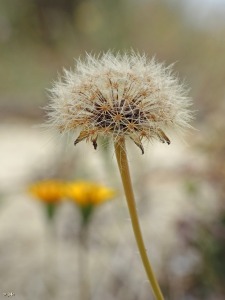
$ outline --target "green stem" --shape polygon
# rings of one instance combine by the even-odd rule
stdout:
[[[79,255],[78,259],[79,271],[79,280],[80,296],[80,300],[88,300],[90,299],[90,295],[89,274],[89,267],[88,246],[88,224],[82,224],[80,229],[79,236]]]
[[[149,260],[146,251],[139,223],[139,221],[136,209],[135,201],[130,175],[128,162],[126,152],[125,144],[125,140],[121,138],[121,140],[115,143],[115,149],[117,161],[120,172],[123,185],[126,197],[128,207],[131,219],[133,229],[136,241],[145,270],[156,299],[159,300],[164,300],[163,296],[157,281],[154,274]]]

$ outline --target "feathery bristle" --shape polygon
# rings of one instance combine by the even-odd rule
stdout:
[[[56,82],[51,91],[52,100],[48,107],[49,126],[56,127],[61,133],[77,129],[81,130],[80,134],[74,143],[75,145],[85,139],[92,141],[95,149],[97,148],[97,139],[99,135],[110,136],[115,142],[122,137],[130,137],[144,154],[144,149],[142,143],[143,138],[150,140],[155,138],[164,143],[170,144],[170,140],[166,135],[165,131],[170,128],[185,128],[190,127],[189,123],[192,118],[190,110],[190,100],[186,95],[186,91],[184,87],[172,73],[171,67],[166,67],[162,64],[157,63],[154,59],[148,61],[146,57],[135,53],[120,55],[121,54],[114,55],[109,52],[97,58],[88,54],[85,62],[78,61],[74,71],[64,71],[63,79]]]

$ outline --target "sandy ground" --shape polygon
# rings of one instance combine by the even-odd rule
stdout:
[[[0,215],[0,279],[2,287],[0,292],[13,292],[17,295],[16,299],[72,299],[77,299],[79,292],[78,271],[76,263],[79,251],[77,242],[71,243],[66,240],[77,234],[79,219],[69,205],[62,206],[56,220],[56,227],[54,233],[50,232],[39,203],[32,200],[26,192],[26,186],[36,171],[40,171],[52,158],[52,154],[56,146],[55,140],[38,128],[29,123],[11,123],[0,124],[0,156],[1,160],[0,169],[0,189],[2,196]],[[212,216],[215,211],[214,197],[211,188],[201,183],[200,196],[195,199],[185,194],[184,186],[185,178],[185,172],[196,168],[204,170],[205,160],[201,155],[194,152],[192,148],[176,140],[171,146],[159,144],[146,145],[146,153],[143,157],[133,145],[129,147],[129,157],[136,194],[142,197],[137,197],[138,203],[138,209],[148,252],[153,262],[154,268],[159,276],[164,276],[165,259],[172,250],[178,254],[169,264],[170,272],[176,277],[185,275],[192,271],[200,259],[197,254],[188,252],[180,253],[178,248],[179,242],[175,229],[175,221],[183,217],[203,217]],[[133,299],[127,294],[136,292],[140,299],[146,299],[149,290],[133,238],[130,221],[126,209],[125,202],[118,197],[116,201],[107,204],[99,210],[91,228],[90,274],[96,274],[92,280],[92,299],[101,299],[113,299],[113,278],[119,280],[126,278],[126,283],[122,284],[117,283],[117,299]],[[85,144],[75,150],[79,152],[80,164],[88,165],[90,170],[95,173],[94,179],[99,179],[109,184],[110,176],[106,176],[101,158],[101,151],[94,151],[89,145]],[[110,155],[111,163],[115,163],[115,156]],[[128,293],[126,285],[134,288]],[[130,273],[130,268],[135,271]]]

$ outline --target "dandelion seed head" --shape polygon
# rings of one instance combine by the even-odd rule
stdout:
[[[159,140],[164,143],[170,144],[170,140],[167,136],[165,132],[171,128],[178,129],[184,129],[190,127],[190,123],[192,116],[190,109],[191,102],[187,95],[186,89],[173,74],[171,66],[165,68],[164,64],[157,63],[154,59],[148,60],[146,56],[134,53],[113,55],[112,53],[108,52],[98,57],[87,55],[84,61],[78,60],[74,70],[64,70],[64,75],[56,82],[51,90],[51,101],[47,108],[48,120],[48,126],[59,129],[60,133],[80,130],[80,133],[74,143],[75,145],[84,140],[91,141],[96,149],[98,136],[110,137],[117,142],[122,138],[131,138],[144,154],[142,139],[150,140],[155,139]]]

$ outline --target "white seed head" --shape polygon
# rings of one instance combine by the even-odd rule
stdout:
[[[64,76],[56,82],[51,90],[51,101],[47,108],[48,118],[48,125],[57,129],[61,132],[73,131],[80,128],[80,133],[78,137],[75,141],[75,145],[84,139],[91,140],[95,148],[97,147],[97,140],[98,136],[110,137],[117,142],[122,138],[130,137],[143,153],[142,139],[145,138],[148,140],[157,139],[170,145],[170,141],[165,132],[170,128],[184,129],[190,127],[189,123],[192,118],[192,115],[189,109],[191,102],[184,87],[172,73],[172,66],[166,67],[162,64],[156,62],[155,59],[148,60],[146,56],[134,53],[121,55],[122,54],[113,55],[110,51],[98,57],[87,55],[85,62],[77,61],[74,71],[64,71]]]

